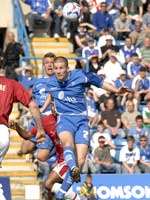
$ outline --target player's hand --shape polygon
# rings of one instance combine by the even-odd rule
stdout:
[[[37,143],[41,143],[45,141],[46,138],[44,130],[40,130],[40,132],[38,129],[36,136]]]
[[[12,120],[10,120],[8,124],[9,128],[16,130],[16,125],[18,123]]]

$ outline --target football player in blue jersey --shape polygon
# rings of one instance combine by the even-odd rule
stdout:
[[[97,75],[93,73],[87,73],[82,70],[75,70],[69,71],[68,64],[68,60],[64,57],[56,57],[54,61],[54,75],[50,77],[48,83],[48,87],[51,95],[54,99],[55,107],[57,112],[59,116],[57,122],[57,132],[59,136],[63,146],[64,150],[64,156],[68,166],[69,166],[70,170],[66,176],[60,190],[57,194],[57,199],[64,199],[64,195],[73,182],[73,181],[77,182],[80,181],[80,170],[84,163],[88,150],[89,139],[88,122],[87,111],[85,97],[85,90],[87,85],[92,84],[115,93],[121,92],[121,89],[116,88],[112,85],[104,81],[104,78]]]
[[[58,160],[64,159],[60,157],[60,153],[59,152],[64,150],[60,147],[60,144],[58,136],[56,132],[56,116],[54,115],[50,105],[46,108],[43,108],[43,106],[47,97],[49,93],[48,89],[47,88],[47,79],[51,76],[53,75],[53,66],[55,55],[52,53],[46,53],[43,58],[43,62],[44,76],[38,79],[37,80],[33,86],[32,90],[32,94],[33,98],[39,107],[41,112],[41,118],[43,126],[45,131],[51,139],[56,147],[56,151]],[[40,146],[40,151],[38,151],[38,159],[42,161],[46,160],[49,155],[49,142],[47,138],[46,141],[41,145]],[[24,141],[23,145],[22,146],[22,152],[18,152],[21,153],[26,153],[32,151],[35,146],[36,140],[36,138],[34,137],[29,141]],[[35,133],[37,129],[36,128],[34,124],[34,122],[32,122],[32,126],[29,128],[29,132],[33,130]]]

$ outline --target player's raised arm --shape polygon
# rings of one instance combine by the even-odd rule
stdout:
[[[36,121],[37,129],[38,130],[36,136],[37,142],[40,143],[44,141],[45,139],[45,132],[42,126],[41,118],[40,115],[40,111],[38,107],[34,101],[32,99],[29,104],[29,108],[31,113],[35,120]]]
[[[129,92],[127,88],[119,88],[119,89],[114,86],[113,85],[109,83],[104,80],[104,76],[100,75],[102,76],[100,76],[94,73],[90,72],[86,73],[85,72],[86,79],[87,77],[87,82],[90,84],[94,85],[98,87],[100,87],[108,91],[118,94],[122,94],[126,92]]]
[[[108,91],[115,93],[119,93],[120,90],[111,84],[105,81],[104,80],[102,88]]]
[[[98,87],[100,87],[106,90],[111,91],[116,93],[117,91],[118,93],[118,89],[116,88],[112,85],[104,81],[104,76],[100,75],[102,76],[100,76],[92,72],[87,72],[89,73],[85,73],[86,79],[87,77],[87,82],[90,84],[94,85]]]
[[[36,122],[38,131],[36,136],[38,143],[43,142],[44,138],[45,138],[45,134],[44,129],[43,129],[41,120],[40,111],[36,103],[34,102],[29,94],[24,88],[21,84],[15,81],[13,81],[14,87],[14,102],[19,102],[23,104],[24,106],[29,107],[31,113]]]

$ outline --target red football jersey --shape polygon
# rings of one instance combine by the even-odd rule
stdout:
[[[42,125],[46,133],[51,139],[56,149],[56,154],[58,163],[60,163],[64,161],[63,148],[59,138],[56,131],[56,116],[52,114],[51,114],[47,116],[43,116],[41,117]],[[37,128],[35,127],[34,127],[30,130],[32,134],[33,135],[35,136],[37,132]]]
[[[13,104],[13,103],[18,102],[22,103],[24,106],[28,107],[30,100],[31,102],[31,97],[27,91],[24,88],[21,84],[14,80],[9,79],[3,76],[0,76],[0,124],[4,124],[7,125],[8,123],[9,116],[12,110]]]

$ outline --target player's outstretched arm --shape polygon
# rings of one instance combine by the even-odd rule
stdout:
[[[115,87],[109,83],[105,82],[104,80],[104,76],[98,76],[98,75],[94,73],[89,72],[85,74],[87,75],[86,76],[88,80],[88,84],[89,83],[98,87],[100,87],[111,92],[115,93],[119,93],[119,89]]]
[[[120,90],[111,84],[104,81],[103,84],[102,88],[108,91],[115,93],[119,93]]]
[[[34,118],[36,122],[37,127],[37,131],[36,138],[38,143],[40,143],[44,141],[45,139],[45,134],[44,129],[43,129],[40,115],[40,111],[38,107],[34,101],[32,99],[29,104],[29,108],[31,112],[31,113]]]
[[[131,92],[133,91],[127,88],[121,87],[123,88],[117,88],[111,84],[107,82],[104,81],[104,77],[102,76],[98,76],[97,74],[90,72],[86,73],[85,74],[87,79],[87,83],[94,85],[98,87],[100,87],[108,91],[115,93],[119,95],[121,95],[127,92]]]

